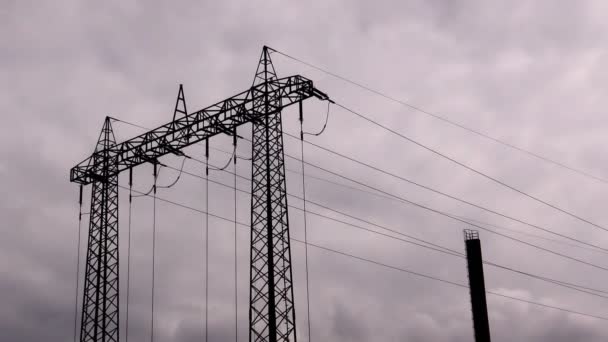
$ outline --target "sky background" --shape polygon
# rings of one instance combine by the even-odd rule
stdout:
[[[0,107],[3,119],[0,137],[0,217],[0,341],[73,341],[78,225],[78,186],[69,182],[69,169],[92,152],[106,114],[150,128],[171,120],[179,83],[183,83],[189,111],[198,110],[249,88],[261,50],[265,44],[481,132],[607,179],[608,158],[604,155],[608,80],[606,2],[602,1],[241,1],[109,1],[105,2],[2,0],[0,4]],[[473,341],[468,290],[374,265],[310,247],[309,254],[312,339],[308,339],[303,244],[292,243],[298,340],[302,341]],[[461,162],[604,227],[608,225],[607,184],[546,163],[387,100],[275,53],[271,56],[279,76],[302,74],[335,100]],[[608,233],[504,188],[333,106],[326,131],[310,141],[455,196],[587,242],[608,247]],[[202,341],[204,332],[204,214],[157,201],[155,341]],[[308,199],[464,253],[463,230],[468,225],[395,201],[312,178],[305,179]],[[308,215],[308,239],[312,243],[458,283],[468,283],[464,260]],[[496,231],[608,268],[604,253],[547,240],[555,237],[391,178],[306,145],[306,160],[353,179],[443,211],[506,228]],[[605,321],[488,295],[489,315],[493,341],[605,341],[608,336]],[[484,259],[528,272],[607,291],[608,272],[547,253],[481,230]],[[209,341],[234,341],[234,224],[210,217]],[[150,337],[152,198],[138,197],[132,204],[129,339],[142,342]],[[606,300],[485,265],[487,291],[606,317]],[[247,340],[249,229],[237,227],[238,341]],[[202,180],[184,174],[173,188],[160,190],[158,196],[204,210],[206,188]],[[121,340],[125,335],[128,192],[120,190]],[[209,211],[227,218],[234,219],[234,190],[211,184]],[[325,119],[327,104],[312,98],[305,103],[305,131],[319,131]],[[135,168],[135,189],[147,191],[153,182],[150,165]],[[303,214],[290,208],[291,235],[303,239]],[[284,132],[300,132],[295,108],[283,111]],[[249,222],[249,195],[237,194],[238,221]],[[120,142],[143,131],[115,121],[114,130]],[[287,192],[301,196],[301,174],[288,171]],[[305,174],[362,188],[308,166]],[[285,154],[299,156],[299,142],[285,136]],[[212,147],[229,151],[231,138],[220,136],[212,138]],[[178,172],[163,168],[158,184],[171,184]],[[232,175],[213,171],[210,179],[232,185]],[[212,149],[211,163],[223,165],[229,156]],[[187,160],[184,170],[203,175],[203,165]],[[239,158],[238,174],[250,176],[250,162]],[[84,258],[88,220],[82,223],[80,254]],[[250,157],[251,146],[243,140],[238,147],[239,156]],[[192,156],[203,157],[204,147],[195,144],[186,151]],[[162,162],[179,168],[181,158],[166,156]],[[287,169],[300,172],[300,164],[287,158]],[[343,218],[311,204],[311,211]],[[88,212],[90,187],[85,188],[84,212]],[[239,134],[250,137],[250,125],[239,128]],[[240,179],[237,187],[247,190],[251,185]],[[302,202],[290,197],[289,204],[301,208]],[[126,185],[129,177],[122,175],[119,184]]]

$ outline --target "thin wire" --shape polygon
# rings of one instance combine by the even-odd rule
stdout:
[[[156,230],[156,198],[157,200],[156,191],[156,186],[157,178],[158,174],[156,170],[156,163],[154,166],[154,168],[153,203],[153,235],[152,258],[152,282],[151,286],[152,288],[151,319],[151,341],[154,342],[154,311],[155,289],[155,252]]]
[[[487,290],[487,293],[513,300],[527,303],[543,307],[580,315],[608,321],[608,318],[584,313],[558,307],[514,297],[508,296],[493,292]],[[183,204],[159,197],[156,198],[159,200],[186,209],[205,214],[232,223],[234,220],[227,218]],[[363,261],[367,261],[365,259],[339,251],[333,249],[310,243],[308,245],[316,248],[321,249],[337,254],[339,254]],[[445,280],[422,274],[418,273],[418,276],[446,283],[454,283],[454,285],[461,287],[468,288],[468,286]],[[415,272],[380,263],[375,261],[369,260],[370,263],[372,263],[389,268],[393,268],[400,271],[413,274],[417,272]],[[237,222],[237,224],[246,228],[250,228],[248,223]],[[300,243],[304,243],[304,241],[293,238],[290,240]],[[119,187],[127,189],[126,187],[118,185]],[[143,194],[142,192],[135,190],[133,191]]]
[[[449,194],[419,183],[367,163],[361,161],[357,159],[314,143],[306,141],[306,143],[327,152],[371,169],[397,179],[448,198],[457,201],[493,214],[531,227],[545,232],[554,235],[601,250],[608,253],[608,249],[602,247],[594,244],[585,242],[551,230],[535,224],[532,224],[522,220],[502,213]],[[288,133],[283,133],[286,135],[294,139],[298,139],[298,137]]]
[[[488,209],[435,190],[429,187],[423,186],[409,180],[401,179],[416,185],[420,186],[437,193],[447,196],[451,198],[477,207],[483,210],[489,211],[501,216],[546,232],[558,236],[580,243],[585,245],[603,250],[604,252],[608,250],[599,246],[592,244],[561,234],[552,231],[545,228],[522,221]],[[503,183],[493,178],[489,178],[516,191],[553,208],[599,228],[604,230],[608,229],[598,225],[552,205],[544,201],[540,200],[517,189]],[[338,105],[348,111],[378,125],[383,128],[387,129],[392,132],[434,153],[438,153],[438,152],[416,142],[369,119],[360,114],[353,111],[339,104]],[[444,155],[440,154],[439,155],[486,177],[490,177],[479,172]],[[139,128],[146,129],[145,127],[113,118],[113,119]],[[334,152],[314,144],[312,144],[318,147],[334,153]],[[385,173],[385,171],[375,168],[378,170]],[[291,134],[285,133],[286,134],[293,137]],[[328,103],[328,110],[329,108],[329,101]],[[278,53],[286,55],[280,52]]]
[[[498,215],[515,221],[546,232],[564,238],[586,245],[591,247],[600,249],[603,253],[607,250],[595,244],[587,243],[582,241],[568,236],[554,232],[545,228],[522,221],[505,215],[497,212],[491,211]],[[113,119],[139,128],[146,129],[145,127],[118,119],[112,118]],[[443,195],[447,195],[449,197],[462,202],[462,200],[437,191],[431,188],[423,186],[425,188],[434,192],[439,193]],[[336,152],[322,147],[309,142],[306,143],[312,144],[320,148],[328,151],[332,153],[336,153]],[[421,185],[417,184],[408,180],[402,179],[416,185],[421,186]],[[477,207],[483,210],[487,210],[487,209],[477,205]],[[465,201],[465,203],[476,206],[471,203]],[[376,168],[379,171],[386,173],[384,170],[380,170]],[[357,190],[367,192],[358,188]],[[285,133],[286,134],[293,137],[291,134]],[[501,227],[495,227],[497,228],[506,229]],[[226,153],[225,151],[219,150],[222,152]],[[584,247],[577,246],[576,247],[582,248]],[[328,110],[329,108],[329,101],[328,103]],[[246,160],[252,160],[250,158]],[[555,240],[554,240],[556,242],[560,242]],[[592,250],[591,248],[587,250]],[[289,170],[287,171],[294,172]],[[596,177],[590,176],[594,178]],[[602,181],[604,180],[598,179]],[[326,121],[327,124],[327,118]]]
[[[303,132],[301,129],[301,134],[304,135],[320,136],[325,130],[327,126],[330,113],[330,107],[331,103],[329,100],[327,103],[327,110],[326,115],[325,122],[322,128],[319,132],[315,133]]]
[[[154,191],[155,187],[156,187],[155,182],[156,184],[156,179],[158,178],[163,167],[165,167],[165,165],[163,164],[159,164],[158,163],[159,167],[154,180],[154,183],[150,188],[145,194],[134,195],[131,197],[135,198],[140,197],[147,196]]]
[[[322,208],[336,213],[377,227],[409,238],[438,248],[434,248],[410,241],[397,238],[393,236],[375,231],[340,220],[322,214],[307,210],[307,213],[321,217],[356,228],[368,231],[405,242],[413,244],[418,246],[445,253],[446,251],[450,254],[456,254],[460,256],[464,254],[456,251],[415,237],[401,232],[397,230],[385,227],[343,212],[323,205],[321,204],[307,199],[306,202]],[[223,183],[199,176],[195,174],[184,171],[184,174],[210,182],[225,187],[232,189],[234,187]],[[289,193],[286,195],[303,201],[303,198]],[[249,191],[236,188],[237,190],[245,194],[251,195]],[[297,210],[302,210],[302,209],[289,204],[288,206]],[[239,177],[246,180],[251,180],[248,178],[243,176],[237,175]],[[228,170],[224,172],[231,173]],[[172,168],[170,165],[168,168]]]
[[[74,321],[74,330],[73,335],[74,342],[76,342],[77,336],[78,305],[79,282],[80,274],[80,246],[81,242],[82,210],[82,197],[83,187],[84,186],[80,185],[79,190],[79,204],[78,227],[78,233],[76,251],[76,275],[75,288]]]
[[[309,341],[312,341],[312,336],[310,308],[309,271],[308,258],[308,254],[307,221],[306,198],[305,169],[304,158],[304,141],[303,120],[301,104],[300,102],[300,124],[301,156],[302,164],[301,162],[302,176],[302,195],[303,211],[304,231],[305,253],[305,267],[306,287],[307,309],[308,333],[308,337]],[[322,130],[316,135],[320,135],[324,130],[326,126],[324,126]],[[329,101],[328,103],[328,110],[329,108]]]
[[[205,193],[206,197],[205,204],[205,342],[209,341],[208,340],[208,295],[209,283],[208,279],[209,267],[209,156],[208,149],[209,143],[210,142],[206,141],[207,147],[205,157],[205,164],[206,180]]]
[[[508,239],[537,249],[558,256],[580,263],[596,268],[608,271],[608,268],[579,259],[559,252],[518,239],[505,234],[500,233],[490,229],[465,220],[449,213],[438,210],[404,198],[382,190],[345,176],[308,162],[303,162],[307,165],[309,165],[336,176],[350,181],[354,183],[392,197],[402,202],[446,217],[456,221],[470,225]]]
[[[130,260],[131,238],[132,212],[132,169],[129,169],[130,174],[129,185],[129,198],[128,221],[128,233],[127,256],[127,283],[126,306],[126,329],[125,340],[128,341],[129,335],[129,306],[130,284]]]
[[[176,178],[173,182],[168,185],[164,186],[158,186],[158,188],[170,188],[174,186],[179,181],[183,171],[186,160],[186,159],[190,158],[188,156],[184,156],[183,160],[182,161],[178,176]]]
[[[393,97],[347,78],[336,74],[307,62],[279,51],[272,49],[276,52],[284,56],[341,80],[351,84],[389,100],[429,116],[487,139],[517,151],[522,152],[545,162],[561,167],[586,177],[608,184],[608,180],[599,177],[591,174],[583,170],[575,168],[536,153],[517,146],[468,127],[439,115],[423,109],[407,102]]]
[[[387,198],[389,198],[378,194],[366,191],[361,189],[355,188],[352,189],[355,189],[361,191],[367,192],[372,194],[381,196]],[[345,185],[336,183],[334,183],[343,186]],[[222,152],[227,153],[227,152],[220,150]],[[519,272],[517,273],[521,273],[523,274],[525,273]],[[547,278],[541,278],[544,279],[549,279]],[[565,282],[561,282],[562,284]],[[319,146],[318,146],[316,147],[321,147]],[[295,158],[293,159],[298,159],[296,158]],[[348,188],[352,188],[352,187],[350,187]],[[424,246],[422,247],[427,247],[425,246]],[[373,230],[372,232],[374,232]],[[556,242],[558,242],[557,240]],[[541,279],[540,277],[539,279]],[[576,286],[578,286],[577,284]],[[181,171],[180,172],[181,174]]]
[[[608,268],[607,268],[579,259],[533,244],[495,231],[462,219],[450,214],[419,203],[408,200],[404,198],[382,190],[332,171],[322,167],[315,165],[313,166],[317,168],[338,177],[348,180],[357,184],[382,193],[400,200],[414,206],[449,218],[456,221],[467,224],[492,233],[504,237],[513,241],[516,241],[534,248],[578,262],[596,268],[608,271]],[[306,161],[305,164],[312,165]]]
[[[120,122],[131,126],[146,130],[150,130],[149,128],[133,123],[129,122],[119,119],[112,117],[110,117],[110,119],[116,121],[116,122]]]
[[[344,256],[361,261],[373,264],[394,270],[406,273],[420,277],[467,289],[470,287],[469,286],[448,280],[432,276],[383,263],[370,259],[361,257],[351,254],[326,247],[309,243],[309,245],[319,249]],[[510,299],[557,310],[570,313],[608,321],[608,318],[600,316],[594,315],[550,305],[505,295],[491,291],[486,291],[486,293]],[[302,243],[302,241],[297,241]]]
[[[447,197],[478,208],[480,209],[508,219],[545,232],[557,236],[567,239],[592,248],[585,248],[581,246],[576,247],[597,252],[606,253],[608,250],[600,246],[577,239],[564,234],[558,233],[549,229],[490,209],[480,206],[474,204],[456,197],[417,183],[403,177],[398,176],[380,168],[367,164],[356,159],[308,141],[304,142],[308,144],[353,161],[367,167],[386,174],[404,181]],[[404,203],[408,202],[378,193],[334,182],[324,179],[307,175],[306,177],[313,178],[366,193]],[[475,220],[453,214],[449,214],[468,221],[475,222]],[[298,158],[285,153],[284,155],[296,161],[302,161]],[[306,164],[321,170],[323,169],[312,163],[306,162]],[[299,139],[294,135],[284,132],[284,134],[292,138]],[[215,149],[227,155],[231,153],[220,149]],[[300,174],[300,171],[286,170],[293,173]],[[487,223],[483,223],[501,229],[507,228],[499,227]],[[350,178],[341,177],[352,182]],[[201,162],[194,157],[193,160]],[[553,240],[556,242],[563,242]]]
[[[224,171],[230,164],[233,159],[236,155],[236,146],[232,154],[225,165],[219,168],[213,167],[209,168],[215,171]]]
[[[234,147],[235,153],[233,157],[234,163],[234,222],[235,220],[234,227],[234,281],[235,311],[235,341],[238,341],[238,280],[237,273],[238,275],[237,244],[237,168],[236,145],[236,137],[234,140]]]
[[[421,244],[400,238],[373,230],[341,220],[318,213],[307,210],[307,213],[327,219],[344,225],[353,228],[369,232],[395,240],[461,258],[466,258],[464,254],[453,249],[443,246],[421,239],[412,236],[401,232],[393,228],[390,228],[343,212],[306,199],[307,202],[325,209],[350,218],[379,228],[426,244],[426,245]],[[604,298],[607,297],[588,291],[594,291],[600,293],[608,293],[608,291],[594,289],[585,286],[536,275],[504,266],[491,262],[484,261],[484,264],[514,272],[523,275],[581,292]],[[233,187],[217,181],[209,180],[214,183],[229,188]],[[197,178],[204,179],[196,174],[184,173]],[[303,198],[290,194],[287,195],[303,201]],[[246,194],[250,194],[247,190],[236,189]],[[302,211],[303,209],[290,205],[291,208]],[[239,177],[248,180],[248,178],[239,175]],[[228,170],[224,172],[230,173]]]
[[[381,128],[418,146],[468,170],[496,183],[522,195],[556,210],[587,224],[608,232],[608,229],[600,225],[586,219],[578,215],[559,207],[539,198],[529,194],[496,178],[493,177],[444,154],[398,132],[347,107],[337,102],[336,105],[353,114]]]

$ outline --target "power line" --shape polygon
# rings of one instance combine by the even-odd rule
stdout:
[[[81,235],[82,217],[83,189],[83,185],[79,185],[79,204],[78,225],[76,251],[76,275],[75,288],[74,311],[74,327],[73,336],[74,342],[76,342],[77,336],[77,330],[78,308],[79,280],[80,276],[80,255]]]
[[[349,160],[377,171],[433,192],[477,208],[528,226],[545,232],[557,236],[573,241],[592,248],[585,248],[581,246],[569,245],[571,246],[604,253],[608,252],[608,250],[600,246],[577,239],[564,234],[559,233],[552,230],[502,213],[467,201],[413,181],[380,168],[363,162],[357,159],[305,140],[305,143],[316,147]],[[393,197],[384,195],[384,194],[342,184],[318,177],[307,175],[308,177],[370,194],[403,203],[407,203],[407,201],[400,200]],[[465,220],[479,223],[478,221],[453,214],[449,214]],[[485,222],[479,222],[494,227],[499,229],[510,230],[506,228],[496,226]],[[302,160],[288,154],[285,154],[287,157],[296,161]],[[284,132],[284,134],[292,138],[299,139],[294,135]],[[320,169],[317,165],[307,162],[307,165]],[[214,149],[220,152],[229,154],[231,153],[220,149]],[[293,173],[300,174],[299,172],[290,169],[286,170]],[[555,242],[562,243],[561,241],[551,240]],[[192,159],[201,162],[195,158]]]
[[[234,149],[234,153],[232,157],[233,161],[234,169],[234,210],[234,221],[235,219],[234,228],[234,280],[235,314],[235,342],[238,342],[238,278],[237,273],[238,275],[237,240],[237,175],[237,158],[236,154],[237,144],[237,138],[236,129],[235,127],[233,141]]]
[[[554,243],[563,244],[567,246],[595,252],[606,253],[606,252],[595,247],[594,248],[568,243],[564,241],[549,238],[510,228],[508,228],[494,224],[462,216],[451,214],[452,215],[468,221],[486,225],[495,228],[529,236],[535,238],[553,242]],[[306,174],[305,177],[311,179],[338,186],[370,195],[389,200],[400,203],[405,203],[402,201],[383,194],[352,186],[334,181],[324,178]],[[286,171],[294,174],[301,175],[302,173],[288,168]],[[213,149],[226,154],[230,154],[232,153],[219,149],[215,148]],[[535,226],[524,221],[522,223],[536,229]],[[574,239],[574,241],[585,244],[585,242]],[[573,239],[565,235],[564,238],[572,240]],[[291,158],[298,160],[297,158],[286,155]],[[552,235],[560,236],[558,232]],[[547,229],[549,234],[554,232]],[[589,246],[596,246],[592,244],[588,244]]]
[[[130,292],[130,273],[131,269],[130,265],[131,253],[131,238],[132,216],[132,203],[133,195],[132,197],[133,175],[133,169],[129,169],[129,197],[128,220],[128,232],[127,255],[127,284],[126,307],[126,324],[125,340],[128,341],[129,335],[129,308],[130,300],[129,302]]]
[[[345,176],[336,172],[334,172],[320,166],[314,165],[317,168],[338,177],[349,180],[357,184],[393,197],[409,204],[451,219],[462,223],[467,224],[492,233],[506,238],[552,254],[566,258],[596,268],[608,271],[608,268],[607,268],[579,259],[539,246],[533,244],[495,231],[462,219],[450,214],[439,210],[404,198],[382,190],[364,183]],[[312,164],[306,162],[307,166]]]
[[[344,252],[336,250],[310,243],[309,245],[319,249],[344,256],[361,261],[373,264],[394,270],[406,273],[428,279],[463,288],[470,288],[466,285],[436,277],[394,266],[383,263]],[[594,318],[602,320],[608,320],[608,318],[563,308],[523,299],[506,295],[491,291],[485,291],[489,294],[527,303],[543,307],[570,313]]]
[[[275,52],[300,63],[329,75],[389,100],[449,124],[502,145],[509,148],[526,154],[543,161],[563,168],[585,177],[590,178],[603,183],[608,184],[608,180],[599,177],[577,168],[572,167],[539,154],[491,136],[474,129],[464,126],[464,125],[448,119],[442,116],[423,109],[403,100],[400,100],[384,93],[354,81],[302,60],[277,50],[271,49]]]
[[[343,252],[308,242],[308,245],[318,249],[321,249],[332,253],[339,254],[361,261],[365,261],[371,263],[421,277],[464,288],[468,288],[468,286],[451,281],[404,269],[382,263]],[[532,301],[488,291],[491,294],[513,300],[527,303],[543,307],[557,310],[579,315],[604,320],[608,320],[608,318],[576,311],[559,307]],[[219,219],[233,224],[234,220],[230,219],[183,204],[156,196],[156,198],[161,201],[190,210],[206,214]],[[237,224],[245,227],[249,227],[249,225],[238,221]],[[301,243],[305,242],[294,238],[290,240]],[[127,189],[126,187],[118,185],[123,189]],[[142,192],[135,190],[133,191],[143,194]]]
[[[392,239],[442,253],[461,258],[465,258],[464,254],[455,250],[421,239],[403,233],[395,229],[384,226],[343,212],[303,198],[288,193],[288,196],[310,203],[322,208],[353,219],[379,228],[426,244],[426,245],[403,239],[354,224],[312,211],[305,212],[354,228],[372,233]],[[572,289],[581,292],[604,298],[608,297],[589,292],[590,291],[601,293],[608,293],[608,291],[594,289],[580,285],[553,279],[548,277],[540,276],[490,262],[483,262],[489,265],[524,275],[560,286]],[[224,187],[234,189],[246,194],[250,194],[248,191],[239,189],[207,178],[206,180]],[[203,179],[202,177],[184,171],[185,174],[190,175],[194,177]],[[290,205],[288,206],[294,209],[304,211],[304,209]],[[238,177],[248,180],[248,178],[238,175]],[[230,173],[228,170],[224,172]]]
[[[382,124],[339,103],[336,103],[336,105],[353,114],[383,129],[428,151],[468,170],[483,177],[520,194],[565,214],[587,224],[608,232],[608,229],[571,212],[556,206],[548,202],[525,192],[485,173],[463,163],[419,142],[400,133],[393,129]]]
[[[327,103],[327,109],[326,116],[324,124],[319,132],[314,133],[310,132],[303,132],[303,130],[301,130],[301,136],[305,135],[320,136],[325,130],[327,126],[330,113],[330,107],[331,103],[329,100]]]
[[[208,295],[209,283],[208,279],[209,269],[209,141],[207,138],[205,146],[205,171],[206,177],[205,194],[206,198],[205,203],[205,342],[209,341],[208,340]]]
[[[327,152],[371,169],[397,179],[448,198],[499,216],[531,227],[545,232],[554,235],[592,247],[602,250],[604,252],[608,252],[608,249],[602,247],[594,244],[585,242],[551,230],[522,220],[482,206],[447,193],[435,189],[411,180],[388,171],[364,162],[344,154],[322,146],[308,141],[306,143]],[[292,138],[297,139],[297,137],[288,133],[283,133]]]
[[[306,198],[306,191],[304,155],[304,137],[303,124],[302,105],[300,101],[300,115],[299,119],[300,123],[300,141],[301,151],[302,189],[303,216],[304,226],[305,257],[305,269],[306,287],[307,309],[308,333],[308,338],[309,342],[312,341],[311,330],[310,300],[309,281],[308,249],[308,236],[307,221]],[[317,136],[323,133],[327,124],[327,119],[329,116],[329,101],[328,104],[328,110],[325,124],[320,132],[313,134]],[[235,178],[236,180],[236,173]]]
[[[559,244],[588,251],[597,252],[605,254],[606,252],[600,249],[588,247],[566,242],[561,240],[553,239],[519,230],[505,227],[490,223],[470,218],[454,215],[454,216],[473,222],[481,224],[501,230],[506,230],[518,234],[522,234],[533,238],[540,239],[551,242]]]
[[[392,232],[423,243],[428,245],[425,245],[402,239],[366,228],[322,214],[313,211],[307,210],[307,213],[334,221],[340,223],[360,229],[368,231],[415,245],[444,253],[447,251],[449,253],[454,253],[460,257],[462,253],[415,237],[371,222],[328,207],[314,201],[306,199],[306,202],[327,210],[352,218],[371,225],[374,225],[382,229]],[[202,179],[215,184],[232,189],[232,187],[223,183],[206,178],[200,176],[183,170],[184,174],[197,178]],[[287,195],[302,201],[305,200],[301,197],[288,193]],[[250,194],[250,192],[240,189],[236,189],[239,191],[246,194]],[[299,210],[304,210],[290,204],[289,207]],[[240,178],[250,181],[250,179],[240,175],[236,175]],[[167,165],[167,168],[175,170],[177,169]],[[230,174],[232,172],[226,171],[225,172]]]
[[[153,197],[153,213],[152,236],[152,265],[151,298],[151,341],[154,342],[154,314],[155,292],[155,266],[156,232],[156,204],[157,198],[156,193],[157,191],[156,184],[158,176],[157,170],[157,166],[158,165],[154,164],[154,174]]]
[[[469,224],[493,233],[544,251],[576,261],[581,262],[594,267],[605,269],[600,266],[583,261],[536,245],[531,244],[526,242],[488,229],[471,223],[464,220],[459,220],[457,216],[437,211],[437,213],[442,213],[453,219]],[[416,245],[429,249],[429,246],[422,245],[406,240],[396,238],[392,236],[351,224],[347,222],[339,220],[312,212],[311,214],[320,216],[357,228],[365,230]],[[391,231],[398,234],[404,235],[410,238],[421,241],[427,244],[433,245],[441,249],[430,248],[430,249],[442,252],[448,251],[449,255],[451,251],[461,256],[461,253],[446,248],[441,246],[435,245],[427,241],[421,240],[388,228],[376,225],[377,226],[383,229]],[[372,187],[372,189],[385,194],[390,198],[396,198],[401,202],[412,204],[412,202],[395,196]],[[316,205],[335,212],[348,217],[349,215],[332,209],[314,202],[308,201]],[[180,170],[169,166],[165,166],[167,167],[199,178],[203,177],[186,172],[181,167]],[[369,186],[344,176],[338,175],[340,177],[367,187]],[[329,173],[334,173],[328,170],[307,162],[304,163],[320,169]],[[351,215],[350,217],[375,226],[375,224],[368,221],[356,218]],[[210,181],[227,187],[230,187],[220,182]],[[535,277],[542,280],[552,279],[544,277]],[[302,161],[302,160],[288,155],[287,156],[296,160]],[[193,160],[199,162],[203,162],[195,158],[189,157]],[[555,283],[568,284],[560,281],[553,281]],[[303,200],[302,198],[289,194],[291,196]],[[238,176],[244,179],[249,180],[248,178],[242,176]],[[301,210],[303,209],[291,206],[296,209]],[[217,149],[222,152],[227,153],[228,152]],[[229,174],[231,172],[223,170]],[[238,189],[244,193],[246,191]],[[523,274],[526,272],[517,272]],[[582,288],[586,287],[578,286]],[[599,292],[603,291],[597,290]]]

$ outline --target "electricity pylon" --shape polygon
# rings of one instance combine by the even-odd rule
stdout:
[[[252,162],[251,237],[249,331],[250,341],[296,341],[291,259],[284,161],[281,113],[284,108],[312,97],[322,100],[329,100],[326,94],[314,88],[312,81],[299,75],[278,79],[270,57],[271,49],[264,46],[253,84],[248,90],[193,113],[186,113],[185,100],[181,86],[177,102],[183,109],[179,118],[174,114],[173,121],[121,143],[115,142],[109,118],[106,118],[98,144],[92,155],[71,169],[70,181],[85,185],[93,184],[89,230],[80,340],[112,342],[119,340],[118,231],[118,177],[120,173],[145,163],[157,164],[159,158],[167,154],[182,154],[181,149],[220,134],[232,135],[238,126],[252,122]]]

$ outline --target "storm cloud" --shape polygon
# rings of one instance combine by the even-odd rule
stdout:
[[[288,53],[487,134],[607,179],[608,158],[604,156],[608,83],[606,1],[547,2],[433,1],[108,1],[104,2],[4,0],[0,4],[0,105],[3,120],[0,137],[0,215],[3,221],[0,238],[0,341],[72,341],[75,298],[78,188],[69,182],[69,169],[91,153],[106,114],[150,128],[171,120],[179,83],[183,83],[189,110],[202,108],[249,88],[263,44]],[[473,340],[468,290],[402,273],[309,247],[312,341],[411,341],[457,342]],[[331,98],[445,154],[516,187],[602,225],[608,225],[606,184],[546,163],[397,104],[275,53],[271,56],[279,76],[303,74]],[[491,182],[332,106],[326,132],[310,141],[470,201],[601,246],[608,246],[608,234]],[[204,215],[158,201],[157,208],[155,339],[178,341],[201,341],[204,332]],[[462,224],[398,202],[310,178],[306,182],[307,198],[331,207],[463,252]],[[309,239],[312,243],[463,284],[467,283],[465,261],[308,215]],[[488,295],[490,325],[494,341],[604,341],[608,335],[604,321]],[[210,217],[209,341],[234,341],[234,225]],[[140,197],[133,202],[129,314],[129,339],[146,340],[150,333],[152,199]],[[361,167],[306,144],[306,160],[362,182],[451,213],[542,236],[547,235]],[[525,271],[601,289],[608,280],[607,273],[481,231],[484,258]],[[486,266],[487,290],[607,318],[605,300]],[[239,341],[247,337],[249,230],[237,227],[238,307]],[[301,341],[308,341],[303,244],[292,243],[298,335]],[[199,179],[184,175],[174,188],[159,191],[159,196],[200,209],[205,207],[205,184]],[[500,232],[604,266],[603,253],[576,248],[511,231]],[[120,190],[121,292],[126,294],[128,192]],[[232,219],[234,191],[211,184],[209,211]],[[318,131],[325,120],[326,103],[311,99],[304,104],[306,131]],[[150,165],[135,168],[135,188],[146,192],[153,179]],[[283,111],[284,131],[297,135],[300,129],[295,108]],[[303,214],[290,209],[291,236],[303,240]],[[249,222],[249,196],[240,192],[237,197],[238,221]],[[137,128],[116,122],[113,129],[120,141],[142,132]],[[288,191],[299,196],[302,191],[300,174],[289,172]],[[299,157],[300,142],[285,137],[286,154]],[[231,138],[219,136],[210,142],[214,148],[230,150]],[[308,166],[306,174],[356,186]],[[158,183],[170,184],[178,173],[164,168]],[[203,165],[188,160],[185,170],[202,175]],[[88,220],[82,223],[80,254],[84,257]],[[212,149],[211,163],[224,164],[228,156]],[[212,179],[231,185],[232,176],[212,171]],[[248,177],[250,162],[239,158],[238,173]],[[240,141],[237,154],[248,158],[252,146]],[[205,152],[201,146],[192,146],[186,152],[199,158]],[[178,168],[182,159],[167,156],[163,162]],[[121,297],[121,327],[125,325],[126,298]],[[287,169],[298,171],[301,164],[287,158]],[[86,188],[84,211],[88,212],[90,188]],[[238,133],[250,137],[250,126],[243,126]],[[249,190],[249,183],[239,179],[239,188]],[[308,209],[332,215],[312,204]],[[290,197],[290,204],[301,208],[301,202]]]

